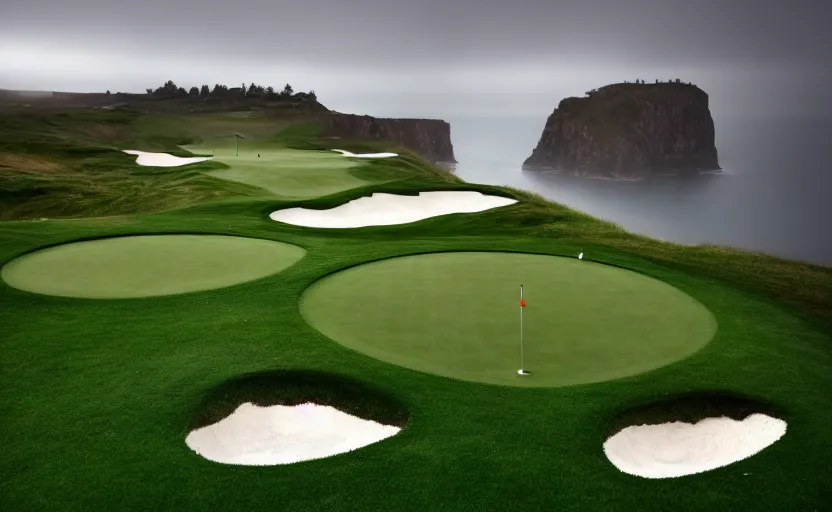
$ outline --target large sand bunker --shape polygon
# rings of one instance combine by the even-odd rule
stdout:
[[[417,196],[410,196],[380,193],[375,193],[368,197],[363,197],[328,210],[318,210],[302,208],[290,208],[276,211],[269,215],[271,219],[290,224],[309,227],[336,228],[351,228],[382,225],[405,224],[437,216],[455,213],[471,213],[514,204],[516,200],[504,197],[488,196],[476,191],[436,191],[434,192],[422,192]]]
[[[309,403],[293,406],[277,405],[262,407],[247,402],[240,405],[232,414],[216,423],[192,431],[186,438],[186,444],[195,452],[205,458],[220,463],[258,466],[287,464],[322,458],[351,451],[385,439],[398,433],[401,429],[352,416],[332,407]]]
[[[786,422],[757,412],[740,421],[725,417],[707,418],[695,423],[674,422],[661,424],[632,426],[625,428],[608,439],[603,445],[606,456],[622,472],[651,479],[679,477],[716,469],[750,457],[779,440],[786,433]]]
[[[122,152],[133,155],[137,155],[136,163],[143,166],[164,167],[175,167],[209,160],[213,157],[180,157],[165,153],[146,152],[135,150],[125,150]]]
[[[399,154],[390,152],[376,153],[366,153],[358,154],[343,150],[337,149],[331,150],[340,153],[345,157],[360,158],[386,158],[395,157]]]

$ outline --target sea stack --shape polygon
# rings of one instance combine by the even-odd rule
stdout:
[[[572,97],[562,100],[548,119],[536,148],[523,165],[523,170],[554,170],[570,174],[618,179],[637,179],[659,174],[693,174],[720,169],[715,144],[715,129],[708,105],[708,95],[700,87],[678,81],[651,83],[627,83],[613,84],[588,92],[586,97]]]

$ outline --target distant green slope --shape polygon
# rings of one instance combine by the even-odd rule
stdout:
[[[308,118],[257,115],[237,116],[230,113],[179,115],[142,113],[132,109],[90,110],[60,112],[13,112],[0,115],[0,220],[14,220],[131,214],[167,210],[211,200],[276,195],[292,199],[314,197],[376,182],[395,180],[419,173],[437,175],[442,174],[408,153],[406,166],[393,169],[377,162],[352,162],[335,154],[315,156],[297,153],[273,153],[279,149],[327,149],[327,142],[314,138],[319,130]],[[134,156],[121,153],[125,148],[186,156],[190,154],[182,146],[198,151],[218,150],[219,162],[206,162],[171,168],[158,168],[136,165]],[[234,133],[244,134],[243,152],[238,158],[228,151],[234,144]],[[344,141],[330,141],[348,149],[363,150],[381,145]],[[298,156],[309,161],[309,172],[305,175],[286,172],[299,164]],[[448,173],[443,178],[454,180]]]

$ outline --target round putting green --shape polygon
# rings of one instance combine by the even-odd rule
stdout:
[[[300,309],[310,325],[341,344],[381,360],[420,371],[469,381],[518,386],[558,386],[604,381],[638,374],[678,361],[706,346],[716,332],[717,324],[711,313],[693,298],[667,283],[630,271],[571,258],[527,254],[460,252],[401,257],[350,268],[313,284],[302,296]],[[520,364],[520,321],[519,286],[524,285],[523,331],[526,375],[517,375]]]
[[[0,275],[5,282],[15,288],[40,294],[84,298],[131,298],[166,295],[214,289],[254,280],[280,271],[301,259],[306,252],[298,247],[269,240],[217,235],[144,235],[119,237],[73,243],[52,247],[25,255],[12,261],[3,267]]]

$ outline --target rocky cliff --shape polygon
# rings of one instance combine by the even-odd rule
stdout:
[[[335,113],[324,121],[324,132],[326,136],[356,139],[387,140],[413,151],[426,159],[435,163],[456,163],[450,136],[450,125],[446,121],[431,119],[376,118],[369,116]]]
[[[614,84],[590,92],[586,98],[569,97],[563,100],[548,118],[541,137],[531,156],[524,162],[523,169],[554,169],[579,175],[618,178],[641,178],[656,174],[680,174],[720,169],[714,142],[716,129],[708,107],[708,95],[697,86],[676,82],[648,84],[636,83]]]

